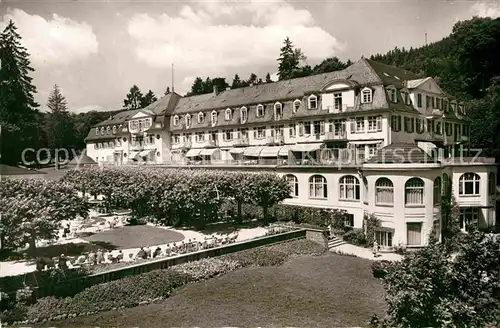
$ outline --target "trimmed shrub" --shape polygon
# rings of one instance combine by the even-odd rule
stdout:
[[[225,259],[238,262],[243,267],[252,266],[275,266],[280,265],[284,263],[288,256],[285,252],[278,250],[274,250],[267,248],[257,248],[244,251],[223,255],[222,258]]]
[[[367,245],[367,240],[365,235],[362,229],[352,229],[344,234],[342,238],[348,243],[356,245],[365,246]]]
[[[382,261],[376,261],[372,263],[371,267],[373,276],[376,278],[384,278],[387,274],[387,268],[392,264],[390,261],[384,260],[380,260]]]
[[[207,259],[203,259],[199,261],[191,262],[186,263],[172,267],[171,270],[179,273],[189,275],[194,281],[198,281],[207,279],[230,272],[242,267],[241,263],[237,261],[231,260],[227,260],[216,258],[209,258]]]

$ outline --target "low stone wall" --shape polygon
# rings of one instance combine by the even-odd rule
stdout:
[[[46,296],[54,295],[55,291],[65,289],[77,292],[94,285],[111,281],[123,278],[127,276],[136,275],[159,269],[164,269],[176,265],[199,260],[205,258],[213,257],[245,250],[257,247],[298,239],[307,238],[326,246],[327,245],[321,237],[323,231],[319,230],[303,229],[269,236],[267,236],[230,244],[186,254],[170,257],[162,258],[148,262],[132,265],[71,280],[66,281],[55,286],[41,286],[34,290],[34,299]]]
[[[327,233],[329,233],[325,230],[319,229],[307,229],[306,232],[306,239],[311,240],[327,248],[328,246],[328,240]]]

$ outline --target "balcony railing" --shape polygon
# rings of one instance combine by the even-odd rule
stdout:
[[[333,106],[327,106],[327,109],[329,113],[338,113],[347,112],[351,112],[355,111],[355,107],[353,106],[348,106],[347,104],[343,104],[339,107]]]
[[[338,131],[330,132],[326,132],[325,135],[324,140],[345,140],[347,137],[346,131],[344,130],[336,130]]]
[[[283,136],[268,136],[270,137],[266,137],[266,144],[268,145],[279,144],[284,143],[284,139]]]
[[[245,146],[249,145],[249,141],[247,137],[240,137],[242,138],[237,138],[233,140],[233,146]]]
[[[184,149],[191,148],[191,141],[180,141],[180,142],[172,144],[172,149]]]

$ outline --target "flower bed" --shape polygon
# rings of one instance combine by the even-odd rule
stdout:
[[[28,306],[19,302],[8,310],[2,312],[0,320],[9,324],[13,322],[30,324],[84,315],[89,315],[98,312],[130,307],[153,302],[169,297],[174,289],[186,284],[222,275],[240,268],[250,266],[269,266],[280,265],[292,256],[301,255],[321,255],[327,251],[320,245],[308,240],[302,239],[243,251],[225,255],[215,258],[208,258],[171,267],[167,269],[153,271],[140,275],[128,277],[90,287],[72,297],[63,298],[49,297],[40,298],[35,304]]]

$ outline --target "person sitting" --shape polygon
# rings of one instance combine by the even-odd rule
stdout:
[[[151,253],[152,253],[150,248],[148,245],[144,250],[144,251],[146,255],[145,259],[146,258],[151,258]]]
[[[96,259],[96,255],[95,253],[91,251],[88,255],[88,263],[91,265],[95,265],[97,264]]]
[[[61,254],[58,260],[58,268],[64,270],[68,269],[67,262],[67,260],[64,254]]]
[[[136,256],[137,259],[147,259],[147,254],[143,248],[142,246]]]
[[[163,253],[164,255],[168,257],[169,256],[171,255],[171,249],[169,244],[167,244],[165,249]]]
[[[100,249],[99,248],[96,254],[96,260],[97,264],[99,264],[103,262],[104,262],[104,255],[102,250]]]
[[[106,258],[109,263],[116,263],[116,260],[112,253],[111,252],[106,254]]]
[[[81,265],[85,263],[87,259],[85,255],[83,254],[81,255],[77,258],[77,259],[75,263],[77,265]]]
[[[185,245],[184,241],[182,241],[180,246],[179,248],[179,252],[180,254],[184,254],[186,251],[186,243]]]
[[[122,250],[119,250],[119,251],[116,257],[117,262],[119,262],[123,261],[124,256]]]
[[[160,256],[161,254],[161,248],[158,246],[153,253],[152,257],[155,258]]]
[[[177,254],[178,252],[178,248],[176,244],[177,243],[173,243],[171,250],[173,254]]]

